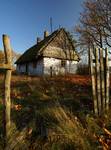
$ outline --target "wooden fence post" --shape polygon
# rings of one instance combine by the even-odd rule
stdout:
[[[101,102],[101,91],[100,78],[100,69],[99,62],[99,58],[98,53],[99,55],[99,50],[97,47],[95,50],[95,59],[96,63],[95,64],[96,72],[96,76],[97,90],[97,100],[99,113],[100,115],[101,111],[101,105],[102,107]]]
[[[97,117],[98,115],[98,107],[97,103],[96,90],[96,86],[95,75],[95,71],[93,65],[92,53],[92,49],[90,47],[89,57],[90,55],[90,69],[91,73],[92,87],[93,100],[94,104],[94,112]]]
[[[106,47],[105,51],[106,61],[106,111],[110,110],[109,109],[109,68],[108,55],[108,49]]]
[[[4,85],[5,83],[5,88],[4,103],[5,108],[4,112],[4,116],[5,118],[4,117],[5,122],[4,123],[5,131],[5,135],[6,139],[9,137],[10,133],[11,120],[10,117],[11,107],[10,92],[11,75],[12,69],[12,50],[10,44],[10,40],[8,36],[7,35],[3,35],[3,42],[5,57],[5,64],[2,64],[1,63],[0,68],[6,70],[5,74]]]
[[[101,48],[96,48],[95,51],[95,67],[94,67],[92,57],[93,53],[92,55],[92,52],[90,48],[90,63],[91,71],[92,87],[93,98],[94,106],[94,111],[95,115],[101,115],[109,110],[109,70],[108,53],[108,49],[105,49],[105,57],[104,59],[103,53],[103,49]],[[104,62],[105,59],[105,64]],[[95,68],[95,72],[94,69],[94,68]]]
[[[100,48],[100,71],[101,85],[101,94],[102,104],[102,108],[101,108],[104,113],[105,109],[105,102],[106,104],[105,99],[105,73],[104,75],[105,68],[104,63],[103,50],[104,49]]]

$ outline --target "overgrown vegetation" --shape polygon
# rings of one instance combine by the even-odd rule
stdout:
[[[11,89],[12,89],[11,95],[12,103],[12,110],[11,114],[12,124],[12,130],[10,139],[8,140],[7,149],[12,149],[16,150],[21,149],[26,150],[30,149],[31,150],[37,149],[37,150],[41,149],[46,150],[72,150],[76,149],[81,150],[86,150],[93,149],[91,150],[99,149],[99,147],[103,147],[101,143],[98,139],[102,137],[103,142],[106,133],[103,128],[110,130],[110,116],[106,116],[98,119],[93,116],[92,110],[93,110],[91,94],[91,82],[89,76],[82,76],[76,75],[74,76],[63,77],[43,78],[32,77],[20,76],[22,77],[17,76],[13,76],[12,79]],[[0,120],[2,121],[2,114],[3,106],[2,108],[3,92],[3,83],[1,78],[0,89],[1,105],[0,110],[1,116]],[[3,146],[3,139],[2,132],[3,127],[1,125],[0,130],[0,149],[2,150]]]

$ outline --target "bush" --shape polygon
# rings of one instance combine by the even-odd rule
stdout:
[[[77,74],[82,75],[88,75],[89,73],[89,68],[87,64],[79,64],[77,67]]]

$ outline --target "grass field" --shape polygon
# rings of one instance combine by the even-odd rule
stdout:
[[[11,108],[12,132],[11,138],[10,138],[8,146],[9,149],[21,149],[25,150],[29,149],[32,150],[37,149],[37,150],[41,149],[46,150],[75,150],[73,149],[82,150],[87,150],[101,148],[100,142],[98,142],[97,137],[103,135],[104,132],[101,126],[101,122],[106,125],[106,127],[110,128],[110,120],[108,116],[100,119],[93,118],[93,106],[91,90],[91,80],[89,76],[83,76],[75,75],[73,76],[58,77],[48,78],[50,77],[44,78],[35,77],[19,76],[12,76],[11,87],[11,99],[12,103]],[[3,107],[2,102],[4,95],[3,75],[0,78],[0,103],[1,101],[0,110],[1,115],[0,120],[2,121],[2,113]],[[2,147],[2,122],[1,123],[0,129],[1,135],[1,149]]]

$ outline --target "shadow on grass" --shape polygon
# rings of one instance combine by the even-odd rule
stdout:
[[[47,109],[52,109],[55,107],[56,103],[60,103],[59,104],[63,109],[66,108],[73,114],[71,115],[77,115],[81,114],[86,115],[86,114],[91,112],[92,108],[91,92],[91,88],[90,85],[79,85],[75,84],[69,80],[68,81],[60,80],[59,78],[53,79],[48,78],[44,78],[36,82],[35,80],[33,81],[28,81],[16,82],[12,87],[16,89],[14,92],[16,92],[13,101],[14,105],[20,105],[22,109],[18,110],[12,109],[12,119],[15,123],[17,127],[17,129],[21,129],[25,127],[30,122],[34,120],[39,120],[36,122],[40,122],[39,119],[46,124],[50,125],[51,127],[51,124],[57,124],[58,122],[54,118],[54,116],[50,116]],[[12,97],[14,94],[12,91]]]
[[[63,80],[60,78],[43,78],[45,79],[33,80],[28,80],[12,82],[12,90],[11,94],[12,100],[12,106],[11,117],[12,121],[15,125],[17,130],[21,132],[26,128],[33,128],[33,132],[31,134],[31,139],[34,143],[35,142],[42,136],[43,139],[48,137],[45,137],[51,135],[54,133],[63,135],[64,134],[68,135],[70,140],[70,135],[73,140],[74,141],[72,134],[73,132],[77,137],[75,139],[78,139],[78,134],[83,134],[78,132],[82,131],[81,127],[76,127],[76,121],[73,119],[75,119],[77,115],[84,124],[85,124],[83,118],[86,114],[91,113],[92,108],[91,95],[91,89],[90,85],[86,85],[76,84],[69,80]],[[62,142],[67,144],[67,147],[72,145],[72,141],[68,142],[65,138],[65,142]],[[55,140],[55,147],[57,146]],[[74,149],[74,145],[72,146],[73,148],[71,149]],[[83,136],[81,135],[80,139]],[[43,145],[43,140],[42,143]],[[53,146],[53,141],[52,144]],[[61,142],[60,145],[61,147]]]

